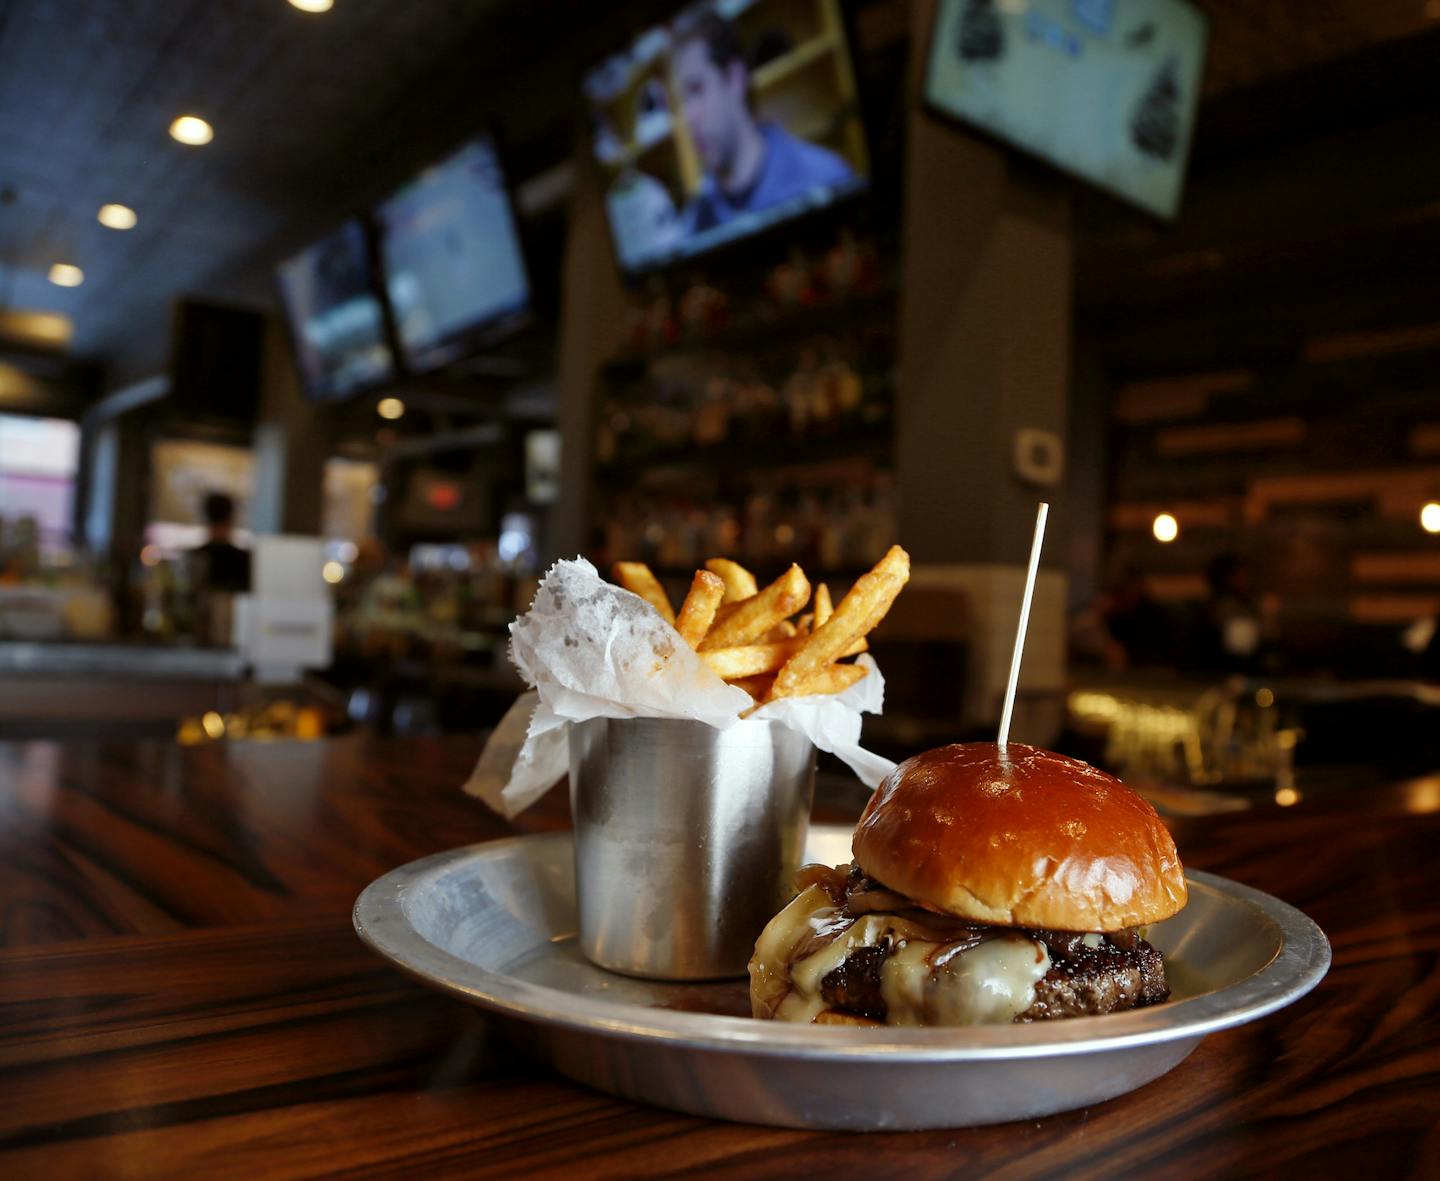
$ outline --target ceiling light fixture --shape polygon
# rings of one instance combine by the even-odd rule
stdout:
[[[1424,505],[1420,512],[1420,522],[1423,529],[1427,532],[1433,534],[1440,534],[1440,503],[1432,501]]]
[[[378,415],[388,420],[397,420],[405,414],[405,405],[399,398],[388,397],[380,400],[376,408]]]
[[[108,203],[101,206],[97,214],[97,220],[106,227],[117,230],[128,230],[134,227],[137,223],[138,218],[134,210],[124,205],[115,203]]]
[[[174,120],[170,126],[170,134],[175,140],[186,145],[197,146],[208,144],[214,137],[213,127],[205,120],[193,115],[182,115]]]
[[[333,6],[333,0],[289,0],[290,4],[298,10],[309,13],[321,13],[329,11]]]
[[[71,288],[80,286],[84,280],[84,272],[80,267],[67,263],[55,263],[49,268],[48,277],[50,282],[58,286]]]
[[[1179,529],[1178,522],[1174,516],[1168,513],[1160,513],[1154,519],[1152,526],[1152,531],[1155,538],[1162,543],[1169,543],[1174,541],[1178,536]]]

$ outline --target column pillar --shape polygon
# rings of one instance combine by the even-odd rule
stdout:
[[[897,457],[900,539],[915,559],[914,584],[964,592],[973,626],[962,726],[979,728],[998,719],[1038,501],[1052,501],[1045,560],[1035,597],[1013,736],[1042,744],[1058,733],[1064,675],[1066,592],[1063,568],[1067,515],[1060,483],[1034,479],[1033,470],[1063,466],[1070,378],[1072,275],[1069,201],[1062,181],[1041,168],[926,111],[920,95],[935,3],[927,0],[914,6],[904,205]]]
[[[255,487],[249,523],[254,532],[317,536],[321,533],[324,499],[324,466],[331,450],[331,428],[322,408],[309,401],[303,394],[281,323],[273,318],[267,320],[263,341],[257,421],[254,437],[255,464]]]
[[[575,149],[575,186],[572,193],[563,266],[558,368],[559,421],[562,443],[560,492],[553,515],[545,561],[573,557],[591,548],[589,532],[594,519],[592,466],[596,410],[602,387],[599,368],[620,346],[627,299],[610,243],[603,196],[587,143],[582,136]]]

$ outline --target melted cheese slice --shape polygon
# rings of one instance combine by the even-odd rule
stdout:
[[[943,952],[946,945],[911,939],[888,956],[881,970],[882,993],[887,1007],[888,1025],[963,1025],[1009,1023],[1034,1003],[1034,986],[1050,968],[1050,958],[1044,945],[1017,932],[1000,932],[972,948],[946,957]]]
[[[1034,1003],[1034,987],[1052,965],[1044,944],[1013,931],[997,930],[977,946],[947,955],[954,945],[898,935],[896,917],[877,912],[849,921],[817,885],[805,890],[770,923],[760,937],[751,966],[753,1004],[757,1016],[810,1023],[827,1008],[821,994],[823,978],[841,965],[854,948],[877,945],[890,935],[894,949],[881,966],[881,993],[887,1008],[888,1025],[958,1025],[1008,1023]]]

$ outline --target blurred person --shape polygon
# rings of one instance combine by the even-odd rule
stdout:
[[[208,531],[207,540],[190,552],[196,587],[202,590],[232,594],[249,593],[251,578],[251,559],[249,553],[235,544],[233,538],[236,510],[233,498],[221,492],[212,492],[205,497],[201,508]]]
[[[1232,551],[1213,557],[1207,567],[1208,597],[1201,610],[1197,631],[1196,665],[1215,671],[1240,672],[1250,670],[1259,655],[1263,633],[1262,612],[1256,593],[1254,564]]]
[[[1440,684],[1440,615],[1433,614],[1415,621],[1405,630],[1401,642],[1418,656],[1416,664],[1416,674],[1421,680],[1434,684]]]
[[[776,122],[757,120],[750,103],[750,74],[735,26],[713,12],[706,12],[677,35],[669,61],[684,117],[705,172],[700,188],[682,213],[682,227],[689,235],[721,225],[740,215],[755,212],[804,195],[815,188],[838,186],[855,178],[854,170],[839,154],[793,136]]]
[[[1142,573],[1135,565],[1127,564],[1118,569],[1092,605],[1077,617],[1072,629],[1072,642],[1078,656],[1095,660],[1112,669],[1167,663],[1174,659],[1176,635],[1175,621],[1167,610],[1151,596]]]

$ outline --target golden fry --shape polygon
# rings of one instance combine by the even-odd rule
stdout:
[[[723,602],[716,612],[715,623],[720,623],[732,616],[746,600],[738,600],[730,602]]]
[[[689,591],[676,618],[676,629],[692,649],[697,649],[711,625],[724,593],[724,584],[721,578],[710,572],[701,570],[696,572]]]
[[[742,602],[739,607],[712,627],[702,644],[702,650],[733,647],[752,643],[805,604],[809,597],[810,586],[802,570],[793,564],[788,570],[763,590]]]
[[[744,567],[730,559],[720,558],[711,558],[704,563],[705,569],[721,578],[725,585],[725,594],[723,602],[727,604],[751,597],[758,593],[758,586],[754,575]]]
[[[730,683],[747,691],[757,703],[763,702],[767,698],[774,681],[774,674],[759,674],[750,676],[734,678]]]
[[[729,680],[763,674],[773,674],[783,667],[787,661],[799,651],[805,639],[797,636],[789,639],[716,649],[703,649],[701,657],[709,668],[724,679]],[[862,638],[840,655],[845,657],[856,655],[868,649],[868,643]]]
[[[858,639],[862,638],[879,623],[909,578],[910,566],[908,553],[894,545],[872,570],[859,578],[825,623],[818,627],[781,669],[772,692],[772,697],[794,696],[809,693],[808,685],[815,680]]]
[[[621,561],[613,565],[613,576],[618,584],[649,602],[667,622],[674,625],[676,621],[674,610],[663,588],[646,563]]]
[[[795,654],[796,646],[793,642],[779,641],[730,647],[721,649],[707,649],[701,652],[701,657],[710,669],[724,679],[731,680],[761,674],[774,674]]]
[[[813,630],[825,625],[833,613],[833,606],[828,584],[822,583],[815,588],[813,601],[814,621]]]
[[[867,667],[857,664],[834,664],[823,668],[803,682],[792,692],[784,694],[777,692],[777,685],[772,685],[768,699],[773,700],[781,696],[804,696],[839,693],[861,680],[869,673]]]
[[[868,650],[867,634],[880,623],[910,576],[910,556],[896,545],[869,572],[861,576],[838,604],[833,604],[827,584],[812,589],[802,569],[794,564],[770,585],[758,590],[754,576],[738,562],[713,557],[696,573],[677,616],[659,580],[644,562],[616,562],[612,573],[617,583],[648,601],[721,678],[744,689],[757,704],[740,716],[745,716],[764,702],[784,697],[840,693],[867,675],[866,667],[836,662]],[[808,601],[809,611],[791,619]]]

